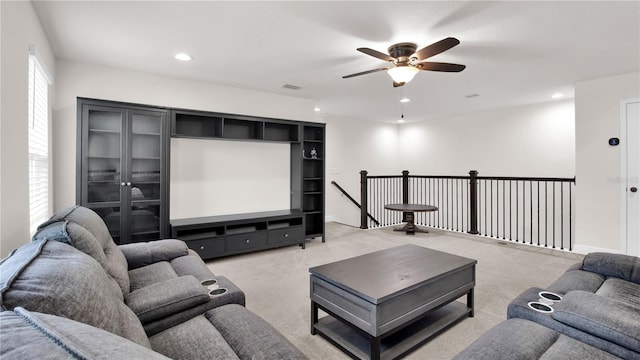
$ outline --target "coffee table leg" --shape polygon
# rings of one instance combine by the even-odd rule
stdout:
[[[379,337],[371,337],[370,340],[370,359],[373,360],[380,360],[380,356],[381,340]]]
[[[317,304],[313,301],[311,301],[311,334],[314,335],[316,334],[315,325],[318,321],[318,308]]]
[[[470,307],[471,309],[469,316],[472,317],[474,317],[474,288],[471,288],[468,293],[467,296],[467,307]]]

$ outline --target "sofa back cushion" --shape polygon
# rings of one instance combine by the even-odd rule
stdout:
[[[94,326],[126,338],[146,347],[150,347],[148,339],[139,320],[123,301],[120,288],[106,273],[96,260],[84,253],[64,243],[45,239],[26,244],[15,251],[0,263],[0,304],[3,310],[11,310],[18,306],[33,311],[65,317]]]
[[[119,285],[125,298],[130,290],[127,261],[124,255],[113,240],[102,218],[92,210],[81,206],[72,206],[56,213],[45,223],[40,226],[33,238],[35,242],[44,238],[65,242],[94,258]]]
[[[640,284],[640,258],[638,257],[628,255],[598,252],[586,254],[583,260],[582,269],[588,271],[600,274],[609,277],[614,277]]]

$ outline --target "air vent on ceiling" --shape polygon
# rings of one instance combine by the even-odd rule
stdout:
[[[295,85],[289,84],[285,84],[281,87],[292,90],[298,90],[302,88],[303,87]]]

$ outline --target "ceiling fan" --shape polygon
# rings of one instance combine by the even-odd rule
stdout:
[[[458,39],[451,37],[444,39],[416,51],[417,45],[413,43],[400,43],[389,46],[387,54],[368,48],[358,48],[357,50],[363,53],[391,63],[391,65],[379,68],[343,76],[342,78],[349,78],[381,71],[386,70],[393,80],[393,86],[396,87],[402,86],[411,81],[417,72],[421,70],[448,72],[459,72],[465,69],[465,65],[449,63],[435,62],[427,62],[425,60],[452,48],[460,43]]]

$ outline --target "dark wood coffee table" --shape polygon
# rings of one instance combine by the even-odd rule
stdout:
[[[473,316],[474,306],[475,260],[410,244],[408,244],[320,266],[310,268],[311,334],[319,334],[352,357],[363,359],[395,359],[413,350],[448,327],[468,316]],[[466,303],[454,301],[467,294]],[[329,315],[319,318],[318,309]]]

